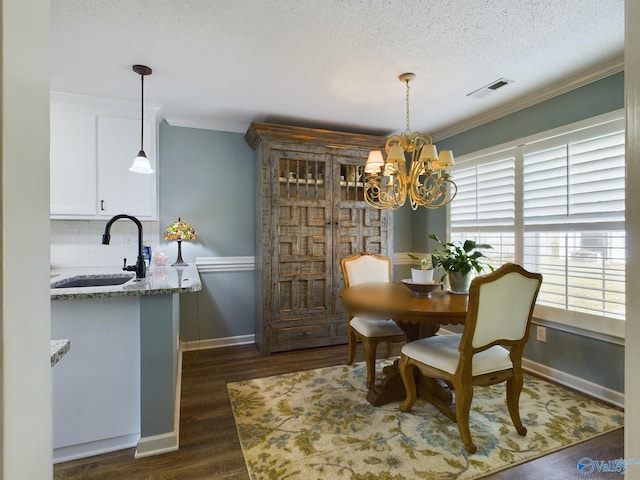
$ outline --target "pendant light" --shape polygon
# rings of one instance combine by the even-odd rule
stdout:
[[[143,145],[144,133],[144,76],[151,75],[152,69],[143,65],[133,65],[133,71],[140,75],[141,81],[141,145],[139,153],[134,160],[132,165],[129,169],[131,172],[145,174],[149,174],[153,173],[150,163],[144,151]]]

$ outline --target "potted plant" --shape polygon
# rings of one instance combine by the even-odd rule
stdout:
[[[419,262],[420,268],[412,268],[411,270],[413,283],[427,284],[433,282],[433,269],[432,260],[431,256],[421,258],[410,253],[408,255],[410,258]]]
[[[472,240],[445,242],[441,241],[435,234],[428,234],[429,238],[439,243],[442,249],[435,249],[432,255],[432,262],[433,268],[441,267],[445,272],[441,280],[448,275],[450,287],[452,291],[458,293],[467,293],[469,289],[469,285],[474,274],[484,272],[487,268],[493,271],[493,266],[482,263],[482,258],[489,258],[483,254],[481,250],[494,248],[488,244],[479,244]]]

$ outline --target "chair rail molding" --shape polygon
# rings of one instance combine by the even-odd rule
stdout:
[[[429,253],[406,252],[395,252],[393,256],[393,265],[413,265],[414,261],[407,254],[411,253],[421,258],[431,254]]]
[[[196,263],[199,273],[231,272],[244,271],[250,271],[255,270],[255,256],[238,256],[236,257],[196,257]]]

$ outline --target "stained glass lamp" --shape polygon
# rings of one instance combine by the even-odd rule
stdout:
[[[178,242],[178,256],[176,262],[171,265],[173,266],[187,266],[188,264],[182,259],[181,246],[181,242],[184,240],[195,240],[197,236],[193,227],[179,218],[178,221],[173,223],[166,227],[163,237],[166,240],[172,241],[174,240]]]

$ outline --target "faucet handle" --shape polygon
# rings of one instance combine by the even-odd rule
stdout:
[[[127,261],[125,257],[123,260],[123,265],[122,270],[125,271],[136,271],[136,266],[127,266]]]

